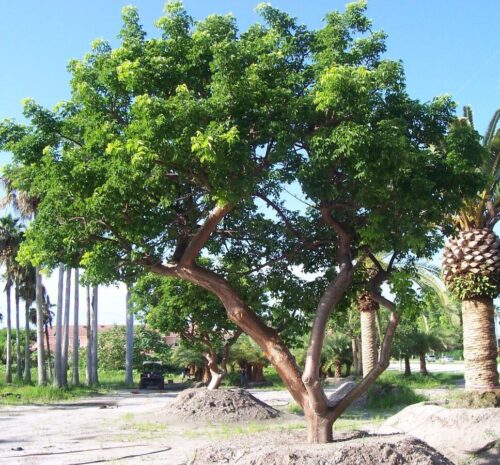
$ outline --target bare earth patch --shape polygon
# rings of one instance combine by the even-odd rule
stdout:
[[[407,407],[397,414],[387,420],[377,432],[383,434],[405,433],[422,440],[441,452],[456,464],[465,463],[477,465],[484,464],[500,464],[500,409],[496,408],[468,409],[452,409],[437,405],[417,404]]]
[[[273,434],[268,433],[233,439],[219,444],[215,447],[197,449],[190,465],[227,465],[231,464],[246,465],[453,465],[453,463],[425,443],[417,439],[402,435],[372,436],[360,432],[356,433],[351,432],[336,434],[336,441],[329,444],[313,445],[305,443],[304,431]]]
[[[248,392],[242,389],[218,390],[196,389],[189,389],[179,394],[175,401],[166,407],[165,413],[176,417],[191,420],[243,422],[271,419],[277,417],[279,413],[278,411],[258,399]]]

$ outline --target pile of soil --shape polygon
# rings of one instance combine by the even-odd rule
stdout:
[[[199,389],[189,389],[178,395],[174,402],[167,407],[166,413],[179,417],[192,420],[229,421],[233,422],[242,421],[247,421],[264,420],[277,417],[279,413],[278,411],[256,398],[246,391],[241,389],[232,389],[228,390],[224,389],[215,390]]]
[[[454,462],[459,463],[466,462],[474,458],[474,464],[486,464],[499,463],[500,451],[500,409],[495,408],[473,409],[449,409],[442,406],[429,404],[416,404],[408,407],[386,421],[377,432],[383,434],[405,433],[424,441]]]
[[[190,465],[226,465],[230,464],[247,465],[385,465],[454,465],[438,452],[420,440],[401,435],[385,436],[380,437],[353,433],[336,434],[336,442],[328,444],[305,444],[305,432],[273,433],[268,432],[241,439],[236,438],[213,447],[197,449]]]

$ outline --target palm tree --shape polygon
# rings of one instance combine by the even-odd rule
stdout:
[[[131,293],[131,286],[127,285],[126,304],[126,354],[125,365],[126,369],[125,378],[125,383],[130,386],[133,384],[133,349],[134,327],[134,315],[132,306]]]
[[[36,298],[36,277],[35,268],[30,265],[21,268],[22,270],[19,283],[19,291],[20,297],[25,301],[25,352],[24,359],[25,357],[24,370],[24,380],[27,384],[31,383],[31,365],[30,340],[29,336],[30,330],[29,323],[30,325],[30,309],[32,304]]]
[[[500,218],[500,130],[498,126],[500,119],[500,110],[496,110],[483,139],[484,153],[483,172],[486,182],[482,191],[474,198],[465,200],[462,208],[455,220],[457,233],[445,247],[443,262],[443,274],[446,285],[462,303],[463,333],[466,389],[486,390],[498,388],[499,382],[496,357],[497,353],[494,326],[494,312],[493,299],[498,295],[500,288],[500,242],[493,231],[494,226]],[[456,125],[473,125],[472,110],[468,107],[464,107],[464,116]]]
[[[73,347],[72,372],[72,382],[74,386],[78,386],[80,382],[79,377],[79,271],[78,267],[75,268],[74,279],[75,284],[74,291],[74,306],[73,335]]]
[[[10,214],[0,219],[0,264],[5,267],[5,275],[6,283],[5,288],[7,299],[7,305],[6,309],[7,317],[6,365],[6,383],[12,383],[12,363],[11,318],[11,290],[12,286],[15,282],[17,264],[15,260],[22,238],[22,233],[18,224],[18,220],[13,218]],[[19,327],[16,338],[19,339]],[[15,321],[19,322],[18,314]],[[18,366],[21,361],[18,359]]]
[[[27,191],[17,188],[9,176],[0,176],[0,182],[3,186],[5,191],[5,196],[0,201],[0,208],[4,208],[10,206],[20,215],[21,219],[28,220],[34,217],[40,201],[39,197],[30,195]],[[43,288],[41,276],[38,268],[35,268],[36,286],[36,309],[38,313],[37,322],[37,364],[38,372],[37,376],[39,385],[45,385],[47,381],[47,377],[43,337],[44,337],[43,316],[43,298],[42,294]]]

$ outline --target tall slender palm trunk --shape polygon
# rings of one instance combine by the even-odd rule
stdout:
[[[6,383],[12,383],[12,350],[11,317],[11,281],[10,276],[7,276],[7,283],[5,288],[7,301],[6,314],[7,312],[6,319],[7,330],[6,339],[6,376],[5,374]]]
[[[86,287],[86,330],[87,336],[86,359],[86,385],[92,385],[93,383],[92,375],[93,371],[92,366],[92,333],[91,328],[92,322],[91,317],[92,313],[91,308],[91,298],[90,287],[88,284]]]
[[[63,305],[63,295],[64,273],[64,269],[63,265],[59,265],[58,290],[56,324],[56,341],[54,353],[54,378],[53,383],[55,387],[63,387],[62,371],[63,367],[62,362],[62,346],[63,334],[62,327]]]
[[[16,377],[17,381],[21,381],[23,377],[23,371],[21,353],[21,346],[20,323],[20,302],[19,285],[19,281],[16,277],[15,284],[15,306],[16,334]]]
[[[37,336],[37,379],[38,385],[45,385],[47,382],[47,374],[45,364],[44,337],[44,318],[43,311],[42,288],[42,282],[40,273],[38,268],[35,269],[36,281],[36,314]]]
[[[126,369],[125,378],[125,384],[129,385],[129,386],[133,384],[133,349],[134,327],[134,317],[131,300],[131,292],[129,287],[127,287],[126,302],[126,313],[127,311],[126,320],[126,356],[125,365]]]
[[[46,366],[48,366],[48,370],[49,378],[50,380],[54,380],[52,364],[51,350],[49,334],[49,324],[47,321],[44,326],[45,341],[46,351]],[[43,368],[46,370],[46,367]]]
[[[24,365],[24,382],[27,384],[31,383],[31,366],[30,337],[29,316],[31,303],[28,299],[25,302],[25,352],[24,356],[25,360]]]
[[[93,384],[98,384],[98,320],[98,286],[93,286],[92,307],[92,374]]]
[[[64,334],[62,352],[62,364],[61,380],[63,386],[68,386],[68,377],[67,377],[69,362],[68,364],[69,348],[69,323],[70,317],[71,295],[71,268],[67,268],[66,271],[65,298],[64,315],[64,319],[63,323],[64,327]]]
[[[497,350],[495,342],[494,315],[494,307],[492,298],[481,298],[477,297],[462,301],[462,314],[464,326],[463,338],[464,350],[465,374],[465,389],[484,390],[498,389],[499,383],[497,364]]]
[[[73,336],[73,342],[72,365],[72,382],[74,386],[78,386],[80,384],[79,375],[79,269],[75,267],[74,278],[74,303]]]

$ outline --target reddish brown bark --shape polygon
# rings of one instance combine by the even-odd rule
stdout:
[[[425,353],[421,354],[419,354],[420,370],[419,369],[420,374],[424,375],[428,375],[427,367],[426,366]]]

